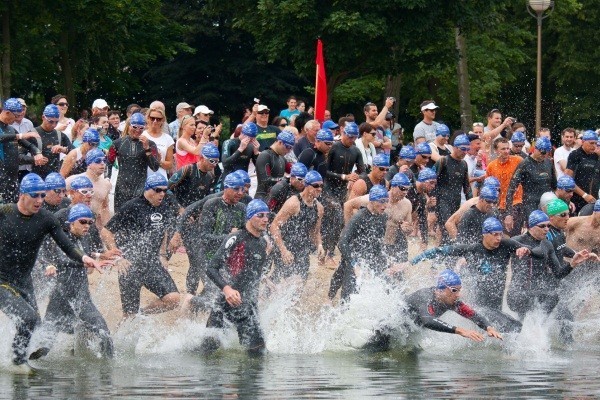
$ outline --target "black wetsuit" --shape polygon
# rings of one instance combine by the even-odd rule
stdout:
[[[278,213],[281,208],[287,199],[293,196],[298,194],[298,192],[291,184],[288,178],[282,180],[272,187],[265,201],[272,213]]]
[[[19,212],[16,204],[6,204],[0,206],[0,309],[15,322],[17,332],[13,341],[13,361],[17,364],[24,363],[29,342],[34,329],[40,320],[36,303],[31,273],[39,250],[46,235],[50,234],[62,250],[73,260],[81,260],[84,254],[71,242],[61,228],[57,219],[48,211],[41,209],[37,213],[27,217]]]
[[[114,206],[116,212],[122,205],[128,201],[143,194],[147,176],[148,168],[156,172],[159,168],[159,161],[160,157],[156,145],[153,141],[149,140],[149,153],[145,151],[142,144],[139,139],[134,139],[128,135],[120,138],[113,142],[108,154],[108,160],[109,164],[107,167],[109,177],[112,169],[112,165],[117,159],[119,167],[119,174],[115,185]]]
[[[389,266],[383,249],[383,241],[388,216],[384,213],[375,215],[365,207],[354,214],[342,232],[338,246],[341,253],[341,261],[330,281],[329,298],[333,299],[341,287],[341,293],[342,299],[347,300],[351,294],[356,292],[356,280],[354,266],[367,267],[372,269],[379,275]]]
[[[195,294],[198,288],[200,280],[202,280],[206,289],[210,288],[206,274],[206,270],[209,260],[211,259],[223,240],[230,234],[233,228],[240,229],[245,225],[245,205],[240,202],[233,204],[226,203],[221,196],[207,200],[203,207],[197,224],[190,228],[198,234],[190,235],[193,239],[195,248],[191,253],[191,258],[186,280],[186,288],[188,293]],[[183,218],[187,218],[185,213]]]
[[[0,145],[2,148],[0,155],[0,203],[14,203],[18,201],[19,183],[19,164],[29,164],[33,163],[33,157],[26,153],[37,154],[42,153],[37,147],[27,140],[17,140],[17,132],[14,127],[8,125],[0,120]],[[18,146],[22,146],[24,150],[20,151]]]
[[[177,288],[172,278],[162,265],[159,259],[161,245],[166,232],[176,222],[178,215],[178,206],[166,197],[158,207],[153,207],[143,195],[125,203],[114,215],[105,227],[114,235],[117,246],[123,253],[123,257],[132,263],[127,273],[119,276],[119,286],[121,294],[122,309],[125,314],[136,314],[139,310],[141,288],[145,287],[160,298],[170,293],[177,292]]]
[[[311,143],[306,136],[303,136],[296,142],[293,148],[294,155],[295,155],[297,159],[303,151],[307,149],[314,148],[314,143]]]
[[[251,160],[256,166],[256,160],[259,154],[254,154],[254,145],[250,143],[243,152],[239,152],[240,138],[232,138],[227,145],[227,151],[223,152],[231,155],[228,157],[223,157],[222,161],[224,170],[221,176],[221,180],[224,180],[227,175],[238,170],[248,171],[249,165]]]
[[[437,198],[436,211],[438,222],[442,232],[442,244],[448,244],[450,240],[447,232],[445,226],[446,221],[459,209],[461,202],[461,192],[465,192],[466,200],[472,197],[471,187],[469,182],[468,167],[466,162],[460,159],[456,159],[451,156],[441,157],[434,165],[437,172],[437,183],[433,195]]]
[[[212,311],[207,322],[207,327],[223,328],[225,318],[236,326],[240,343],[250,351],[259,352],[264,349],[265,343],[259,320],[257,303],[260,279],[269,270],[269,257],[266,253],[267,242],[264,237],[255,237],[244,228],[226,237],[211,260],[207,272],[208,276],[221,291],[226,285],[241,293],[242,305],[234,308],[227,303],[223,294],[219,295],[218,308]]]
[[[600,188],[600,158],[596,152],[588,154],[580,147],[569,154],[567,165],[567,169],[573,171],[573,177],[577,186],[585,192],[590,194],[596,198]],[[580,196],[574,193],[572,199],[577,211],[578,211],[588,203]]]
[[[312,240],[311,235],[318,221],[318,206],[319,202],[315,200],[313,205],[310,206],[305,203],[299,194],[296,195],[300,204],[300,209],[298,213],[287,220],[280,228],[281,232],[281,236],[286,248],[294,255],[294,261],[292,265],[285,265],[280,257],[275,258],[275,266],[274,277],[279,279],[288,277],[294,275],[299,275],[305,280],[307,279],[310,265],[309,256],[315,250],[315,246]]]
[[[441,148],[434,144],[437,149],[438,153],[440,157],[449,156],[450,156],[451,152],[449,149],[444,146],[445,147]],[[432,168],[436,165],[437,162],[432,160],[431,158],[430,158],[426,165],[427,167]]]
[[[48,261],[57,267],[56,285],[52,291],[43,321],[42,328],[44,341],[40,346],[46,352],[52,347],[58,332],[72,333],[76,325],[80,325],[100,339],[100,349],[103,356],[112,358],[113,352],[113,344],[108,327],[103,317],[93,303],[89,289],[89,284],[87,271],[82,262],[70,260],[54,245],[54,251],[50,253]],[[74,244],[88,254],[92,252],[102,252],[102,247],[93,247],[89,240],[89,236],[78,237],[69,232],[67,235]]]
[[[58,205],[52,205],[46,202],[43,203],[41,208],[50,211],[51,213],[55,213],[60,210],[68,207],[71,205],[71,201],[68,197],[64,197]]]
[[[32,172],[38,174],[43,180],[50,172],[58,172],[60,169],[60,153],[52,153],[51,148],[56,145],[59,145],[67,148],[67,153],[74,149],[74,147],[67,135],[59,131],[55,130],[48,132],[43,129],[41,125],[35,128],[41,139],[32,138],[27,140],[32,144],[39,148],[41,143],[41,154],[49,160],[45,165],[32,165]]]
[[[549,191],[554,191],[556,188],[556,178],[554,165],[550,160],[544,159],[540,162],[536,161],[531,155],[520,162],[510,182],[506,198],[506,212],[512,216],[512,204],[514,195],[519,185],[523,186],[523,202],[524,214],[527,219],[532,211],[537,209],[542,194]]]
[[[455,333],[456,327],[452,326],[438,318],[448,311],[453,311],[462,316],[472,321],[479,327],[484,330],[491,326],[489,322],[482,316],[465,303],[459,300],[450,306],[436,299],[435,295],[436,287],[430,287],[421,289],[409,295],[406,301],[412,319],[417,324],[431,330],[448,333]]]
[[[457,242],[462,243],[473,243],[474,241],[478,241],[478,237],[480,236],[483,223],[486,218],[494,216],[496,215],[492,212],[488,213],[484,213],[479,210],[476,205],[474,205],[466,211],[459,223],[457,227],[458,231],[457,238]]]
[[[400,172],[400,168],[397,164],[393,164],[389,169],[385,176],[385,181],[390,182],[396,174]],[[414,175],[413,171],[409,169],[405,172],[404,172],[406,176],[407,176],[414,186]]]
[[[276,153],[273,149],[269,148],[260,153],[256,161],[257,187],[255,198],[260,199],[265,199],[268,195],[272,187],[284,177],[285,171],[286,161],[284,157]]]
[[[211,193],[213,184],[215,180],[215,174],[211,171],[203,172],[198,168],[197,163],[193,163],[184,166],[173,174],[169,180],[168,184],[168,188],[173,191],[179,203],[185,208],[194,202],[199,200]]]
[[[313,147],[314,148],[306,148],[298,157],[298,162],[302,162],[309,170],[315,170],[325,179],[328,167],[328,162],[326,154]]]

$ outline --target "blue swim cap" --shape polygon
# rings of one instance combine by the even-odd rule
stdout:
[[[457,273],[449,269],[445,269],[438,275],[437,280],[437,286],[436,284],[437,289],[442,290],[448,287],[454,287],[462,285],[461,279]]]
[[[46,185],[44,181],[40,176],[34,173],[30,173],[25,175],[21,181],[20,186],[20,193],[27,194],[37,192],[46,191],[47,189]]]
[[[388,199],[389,195],[387,190],[384,186],[380,185],[375,185],[370,189],[369,194],[369,201],[379,201],[383,199]]]
[[[129,121],[131,126],[132,125],[140,126],[144,126],[146,125],[146,121],[144,117],[141,113],[137,112],[137,113],[132,114]]]
[[[236,189],[241,188],[245,186],[244,180],[241,176],[236,173],[229,173],[225,178],[223,184],[225,189]]]
[[[322,129],[318,131],[316,136],[316,140],[321,141],[328,142],[326,141],[332,142],[334,139],[333,133],[328,129]],[[328,122],[330,121],[325,121]]]
[[[346,122],[345,130],[345,134],[348,136],[357,137],[359,136],[359,128],[357,124],[353,122]]]
[[[329,131],[339,129],[339,125],[335,123],[335,122],[331,120],[328,120],[323,123],[322,128],[323,130],[327,130]]]
[[[534,147],[540,151],[550,152],[552,150],[552,146],[550,141],[551,140],[546,137],[539,137],[536,142]]]
[[[440,136],[449,137],[450,135],[450,130],[447,125],[443,124],[437,124],[436,131],[436,136]]]
[[[72,206],[69,212],[68,219],[68,223],[72,223],[82,218],[87,218],[94,219],[95,217],[93,213],[89,207],[82,203]]]
[[[100,137],[99,133],[96,129],[92,128],[87,128],[82,137],[82,142],[84,143],[99,144],[100,142]]]
[[[454,146],[459,147],[470,147],[470,141],[467,135],[463,134],[461,134],[456,137],[454,141]]]
[[[265,202],[259,199],[255,199],[251,201],[250,201],[246,207],[246,220],[248,220],[255,216],[256,214],[265,212],[270,214],[270,210]]]
[[[70,190],[87,189],[93,189],[93,183],[87,176],[81,175],[76,177],[70,182]]]
[[[594,203],[593,212],[600,212],[600,199],[598,200]]]
[[[480,192],[479,197],[487,201],[493,202],[497,202],[498,200],[499,195],[498,191],[494,188],[489,186],[483,186]]]
[[[147,177],[145,185],[145,190],[149,190],[160,186],[168,186],[168,182],[166,178],[161,174],[157,172],[153,173]]]
[[[482,227],[482,232],[483,234],[487,234],[497,232],[501,232],[503,231],[503,227],[501,223],[497,218],[493,217],[489,217],[483,222]]]
[[[514,132],[510,139],[512,143],[524,143],[526,140],[525,134],[524,133],[520,131],[515,131],[517,132]]]
[[[258,129],[257,125],[253,122],[248,122],[244,124],[243,124],[241,133],[246,136],[254,138],[256,137],[258,133]]]
[[[48,104],[45,108],[42,115],[48,118],[59,118],[60,114],[59,110],[57,106],[53,104]]]
[[[486,174],[486,170],[476,169],[473,172],[473,177],[478,178],[484,176]]]
[[[398,186],[408,187],[412,185],[410,179],[403,173],[400,172],[395,174],[390,182],[390,186],[393,187],[400,187]]]
[[[323,179],[320,173],[316,171],[312,170],[310,172],[309,170],[305,177],[305,184],[307,185],[311,185],[318,182],[323,182]]]
[[[431,180],[437,180],[437,175],[435,171],[433,169],[429,168],[424,168],[419,172],[418,177],[418,181],[421,182],[425,182]]]
[[[51,172],[53,173],[48,174],[45,180],[46,190],[62,189],[66,189],[66,184],[65,180],[60,174],[56,172]]]
[[[591,130],[587,130],[583,132],[582,139],[580,140],[585,141],[592,141],[596,142],[598,140],[598,136],[595,131]]]
[[[534,210],[534,211],[530,213],[528,220],[528,227],[530,228],[536,226],[541,223],[545,222],[549,222],[549,218],[547,214],[540,210]]]
[[[424,142],[417,144],[415,151],[417,156],[418,155],[430,155],[432,154],[430,146],[426,143]]]
[[[414,161],[416,157],[416,153],[414,147],[410,146],[411,145],[407,145],[402,147],[399,153],[399,158],[402,159]]]
[[[302,163],[301,162],[297,162],[292,165],[290,170],[290,174],[292,177],[303,178],[305,177],[308,171],[307,167]]]
[[[85,161],[88,166],[95,163],[106,163],[106,157],[103,151],[97,148],[92,149],[86,153],[86,157]]]
[[[290,146],[294,146],[295,142],[294,134],[289,131],[284,130],[277,135],[277,140],[282,141],[285,145]]]
[[[557,181],[557,187],[558,189],[567,190],[574,190],[576,184],[574,180],[571,176],[567,175],[562,175]]]
[[[251,183],[251,179],[247,171],[242,169],[238,170],[237,169],[234,173],[240,177],[243,180],[244,184],[249,184]]]
[[[373,158],[373,164],[374,166],[383,167],[389,167],[390,163],[390,161],[389,156],[384,153],[378,153],[380,154],[376,154]]]
[[[492,176],[485,178],[484,183],[483,181],[483,186],[488,186],[497,189],[498,191],[500,187],[500,183],[499,181],[496,177]]]
[[[217,146],[212,143],[208,143],[203,146],[201,153],[204,158],[208,158],[219,159],[220,155],[220,153],[217,147]]]
[[[3,109],[10,112],[15,113],[19,113],[23,111],[23,107],[21,103],[19,102],[17,98],[9,98],[4,102]]]

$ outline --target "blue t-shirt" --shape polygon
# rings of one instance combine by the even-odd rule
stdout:
[[[279,115],[280,117],[284,117],[289,123],[290,121],[292,116],[300,114],[300,111],[298,110],[289,111],[289,109],[285,109],[281,111]]]

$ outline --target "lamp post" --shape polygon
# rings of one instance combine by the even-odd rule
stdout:
[[[535,133],[537,136],[541,127],[541,89],[542,67],[541,59],[542,43],[542,21],[550,15],[554,8],[554,1],[546,0],[527,0],[527,10],[537,21],[537,66],[536,89]]]

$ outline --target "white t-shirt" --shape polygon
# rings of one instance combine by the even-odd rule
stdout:
[[[431,142],[435,139],[437,126],[439,125],[437,122],[433,121],[431,125],[427,124],[423,121],[422,121],[416,125],[413,132],[413,139],[416,143],[417,138],[425,138],[426,142]]]
[[[147,131],[143,131],[142,135],[147,137],[147,138],[155,143],[159,152],[161,161],[165,161],[167,153],[168,148],[174,145],[174,141],[172,137],[167,133],[163,133],[159,138],[155,138],[150,135]],[[168,178],[167,171],[160,167],[156,172],[161,173],[167,180]],[[154,172],[148,167],[148,176]]]
[[[553,157],[556,174],[557,179],[564,175],[566,174],[562,171],[562,170],[559,164],[559,161],[563,160],[567,160],[570,153],[574,150],[573,148],[569,149],[568,149],[563,145],[555,150],[554,153],[554,157]]]

